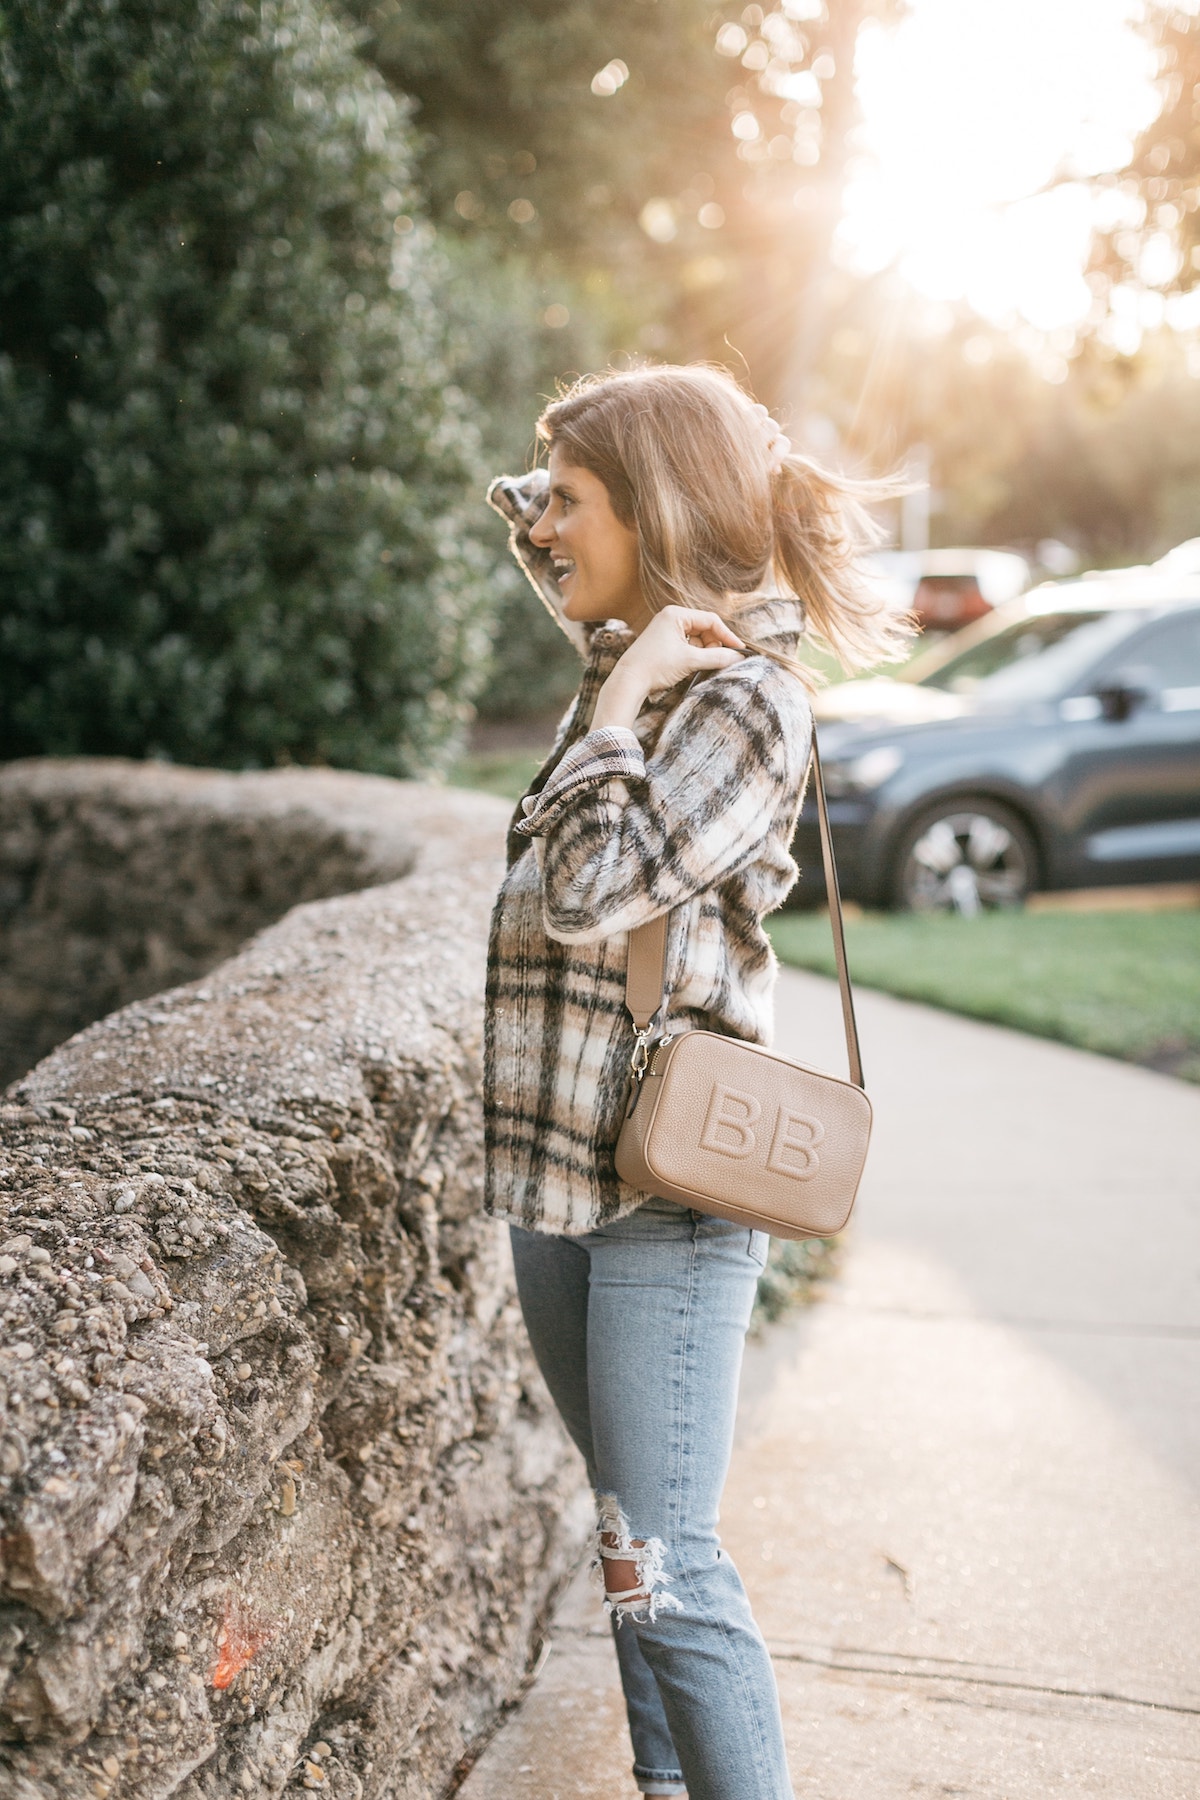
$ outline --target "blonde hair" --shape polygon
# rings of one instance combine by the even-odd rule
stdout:
[[[763,413],[725,370],[705,365],[651,367],[582,378],[546,408],[537,424],[538,439],[602,480],[618,518],[638,531],[641,589],[652,612],[672,604],[717,611],[736,625],[737,597],[757,594],[772,580],[802,603],[807,632],[850,670],[869,667],[902,654],[911,631],[907,622],[889,611],[863,574],[859,559],[883,534],[866,509],[871,503],[905,490],[899,483],[859,481],[833,474],[805,455],[771,453],[771,431]],[[811,683],[815,672],[792,658],[745,638],[748,648],[770,657]]]

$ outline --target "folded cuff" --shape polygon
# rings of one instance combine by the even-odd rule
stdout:
[[[613,779],[639,779],[645,776],[644,753],[635,733],[626,727],[599,727],[587,734],[566,754],[541,792],[523,799],[526,817],[515,825],[517,833],[530,837],[544,835],[579,790]]]

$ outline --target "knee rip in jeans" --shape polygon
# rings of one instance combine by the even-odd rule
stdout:
[[[615,1618],[618,1628],[627,1616],[639,1623],[652,1623],[661,1610],[683,1611],[682,1603],[676,1596],[662,1591],[670,1579],[663,1571],[665,1545],[659,1538],[635,1539],[615,1494],[597,1494],[598,1515],[596,1555],[592,1565],[605,1582],[605,1610]],[[608,1584],[609,1563],[632,1564],[635,1581],[634,1587],[614,1590]]]

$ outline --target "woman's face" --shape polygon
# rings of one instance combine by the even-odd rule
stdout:
[[[606,486],[594,473],[566,461],[558,447],[552,445],[549,463],[550,499],[547,508],[529,534],[534,544],[552,554],[566,617],[579,623],[621,619],[637,632],[648,622],[650,615],[641,590],[638,568],[638,539],[636,529],[624,525],[613,510]]]

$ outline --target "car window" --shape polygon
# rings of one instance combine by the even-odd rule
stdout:
[[[1164,711],[1200,709],[1200,612],[1193,611],[1171,620],[1157,623],[1107,659],[1100,672],[1099,682],[1126,687],[1154,697]]]
[[[984,700],[1025,701],[1054,698],[1066,692],[1106,649],[1127,635],[1131,620],[1141,616],[1127,611],[1084,612],[1043,613],[1017,622],[976,644],[925,677],[921,684]]]

